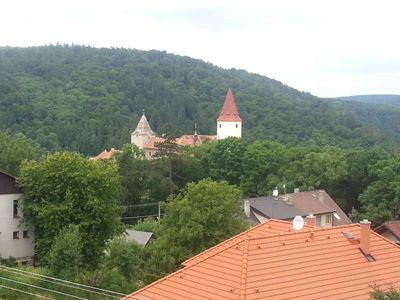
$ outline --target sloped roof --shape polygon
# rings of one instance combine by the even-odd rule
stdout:
[[[165,140],[165,138],[161,137],[153,136],[146,142],[143,148],[147,150],[156,150],[157,148],[156,144],[161,143],[163,143]]]
[[[230,247],[234,244],[247,238],[272,236],[277,234],[281,234],[294,231],[293,227],[291,222],[283,221],[282,220],[270,219],[265,222],[252,227],[245,231],[225,241],[220,243],[215,246],[208,249],[193,257],[188,259],[181,264],[184,266],[188,266],[194,264],[199,261],[211,256],[221,251]],[[305,224],[304,228],[312,229],[313,227]]]
[[[287,202],[275,197],[269,196],[264,197],[250,198],[246,199],[246,200],[250,201],[250,206],[267,217],[268,218],[284,220],[288,219],[292,219],[298,215],[303,216],[307,216],[308,214],[298,209],[292,205],[289,205]]]
[[[216,135],[202,135],[194,134],[192,135],[181,135],[183,136],[177,138],[176,141],[177,144],[183,146],[195,146],[203,144],[205,142],[218,140]]]
[[[239,122],[241,121],[241,119],[235,102],[233,94],[230,88],[228,91],[220,114],[217,120],[218,121]]]
[[[287,197],[290,197],[294,207],[304,212],[308,215],[312,212],[316,215],[336,212],[339,216],[340,220],[333,218],[332,220],[333,226],[348,224],[352,223],[349,218],[336,203],[329,195],[325,190],[315,190],[313,191],[309,191],[301,192],[286,194]]]
[[[380,285],[393,284],[394,289],[400,287],[400,247],[371,231],[371,254],[375,258],[375,262],[369,262],[359,248],[359,244],[352,242],[343,235],[343,231],[348,231],[357,239],[360,235],[360,224],[354,224],[327,228],[316,228],[269,236],[253,237],[246,235],[241,239],[237,239],[228,247],[171,274],[131,294],[123,299],[158,299],[190,300],[209,299],[217,300],[228,299],[236,300],[261,299],[370,299],[370,293],[374,284]]]
[[[133,230],[126,230],[126,239],[137,242],[139,245],[146,246],[154,235],[152,232],[139,231]]]
[[[150,135],[154,135],[154,133],[151,128],[143,111],[143,114],[136,128],[132,133],[132,135],[146,135],[146,136]]]
[[[381,234],[386,231],[388,231],[399,240],[400,240],[400,221],[392,221],[394,222],[389,222],[382,225],[375,229],[375,232]]]
[[[106,148],[105,150],[94,157],[89,158],[91,159],[95,159],[93,160],[102,159],[110,159],[115,152],[122,152],[119,150],[117,150],[113,148],[111,148],[109,152]]]

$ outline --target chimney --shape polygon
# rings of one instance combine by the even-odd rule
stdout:
[[[250,202],[249,200],[245,200],[244,203],[244,212],[247,218],[248,217],[250,216]]]
[[[301,190],[299,188],[295,188],[294,191],[294,193],[297,193]]]
[[[319,190],[318,193],[318,198],[321,203],[324,203],[324,194],[323,190]]]
[[[364,255],[370,255],[370,233],[371,229],[370,228],[371,224],[372,223],[365,219],[364,220],[360,222],[360,247]]]
[[[310,214],[306,216],[306,224],[311,226],[316,227],[316,218],[311,211]]]
[[[289,205],[293,205],[292,197],[293,196],[289,195],[288,196],[286,203]]]

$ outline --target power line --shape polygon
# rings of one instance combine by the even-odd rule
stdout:
[[[7,286],[1,285],[0,283],[0,287],[3,288],[9,289],[15,291],[26,294],[34,296],[38,298],[51,300],[55,300],[54,298],[50,298],[45,296],[40,295],[31,293],[26,291],[21,290]]]
[[[14,283],[23,285],[38,289],[45,290],[43,291],[52,292],[61,295],[65,296],[70,297],[81,300],[89,300],[86,298],[84,298],[69,294],[53,290],[26,283],[25,283],[15,280],[3,277],[0,276],[0,280],[1,279],[12,282]]]
[[[117,298],[117,299],[125,295],[116,292],[105,290],[100,289],[102,292],[94,290],[94,289],[99,289],[94,287],[88,286],[81,287],[76,283],[71,282],[67,281],[68,283],[61,282],[57,282],[57,281],[61,281],[63,280],[38,274],[24,271],[7,267],[0,265],[0,269],[4,271],[19,275],[25,276],[36,279],[51,283],[56,284],[70,288],[78,289],[79,290],[113,298]],[[118,296],[111,295],[111,293],[117,294]],[[47,278],[51,278],[52,279],[47,279]]]

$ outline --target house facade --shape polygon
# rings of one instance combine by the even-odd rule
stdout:
[[[23,223],[23,215],[22,211],[23,205],[22,197],[23,195],[21,190],[16,185],[16,181],[14,177],[4,172],[0,171],[0,254],[2,258],[14,257],[19,264],[29,264],[33,262],[34,250],[34,233],[33,228]]]

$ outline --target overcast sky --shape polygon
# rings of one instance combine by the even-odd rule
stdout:
[[[125,47],[145,50],[154,49],[201,59],[225,68],[243,69],[270,77],[302,91],[306,91],[321,97],[328,97],[365,94],[400,94],[400,1],[310,0],[221,1],[215,0],[189,1],[113,0],[108,1],[76,0],[34,0],[2,0],[0,7],[0,46],[31,46],[61,43],[90,45],[100,47]]]

